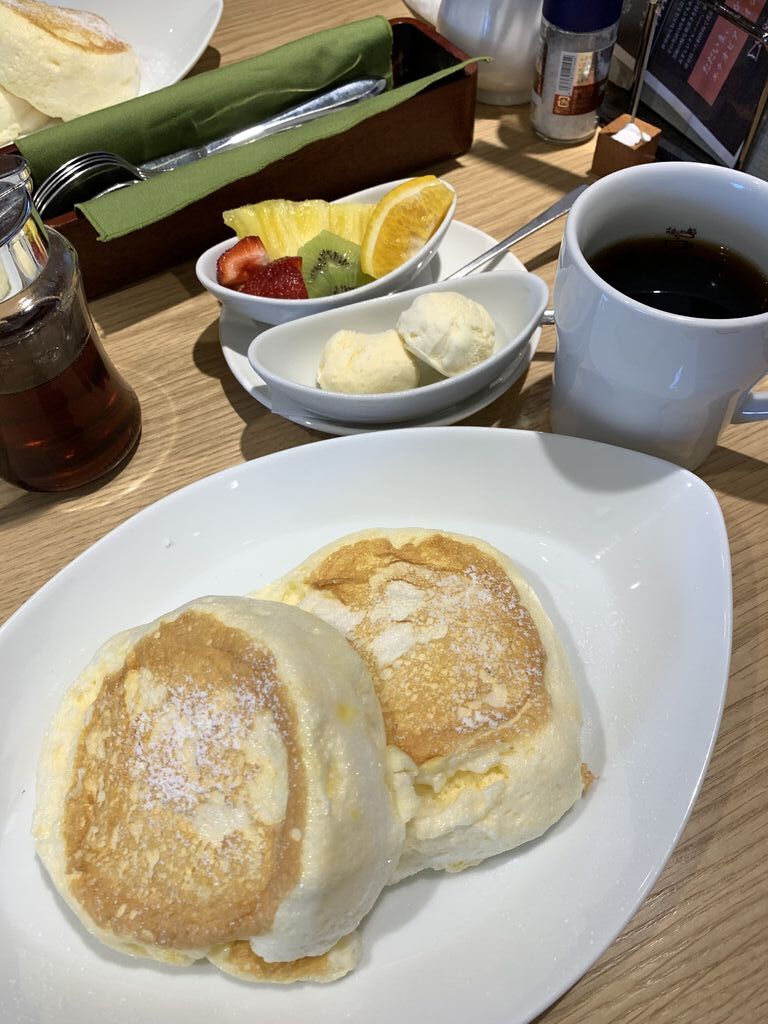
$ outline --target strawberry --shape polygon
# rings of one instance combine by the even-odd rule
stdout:
[[[259,267],[266,265],[269,261],[266,249],[258,236],[248,236],[243,238],[221,255],[217,261],[217,277],[218,283],[226,287],[235,288],[245,283],[250,273]]]
[[[307,299],[308,295],[306,287],[301,271],[302,259],[288,256],[279,258],[253,270],[244,284],[239,285],[238,290],[248,294],[281,299]]]

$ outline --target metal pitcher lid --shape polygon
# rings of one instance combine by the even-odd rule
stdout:
[[[0,192],[7,185],[24,184],[32,195],[33,187],[30,167],[27,161],[19,154],[0,152]]]
[[[33,206],[25,179],[12,182],[0,177],[0,302],[25,290],[40,274],[48,261],[48,239],[44,228]]]

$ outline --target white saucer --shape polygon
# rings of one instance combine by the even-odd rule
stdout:
[[[321,419],[299,405],[282,401],[278,405],[274,403],[268,386],[248,362],[247,351],[252,339],[270,326],[258,323],[222,307],[219,322],[219,335],[224,358],[234,377],[249,394],[271,411],[309,429],[340,436],[392,427],[331,422]],[[490,235],[455,219],[446,234],[438,254],[419,277],[411,283],[414,288],[443,279],[492,246],[496,241]],[[481,410],[497,399],[525,372],[537,347],[541,332],[537,329],[521,359],[507,370],[505,374],[463,402],[449,407],[432,416],[394,425],[402,427],[451,425]],[[508,251],[490,263],[478,273],[491,272],[495,269],[525,270],[524,264]]]

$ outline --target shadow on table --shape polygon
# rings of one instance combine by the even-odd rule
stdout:
[[[479,426],[548,432],[550,428],[549,423],[549,397],[551,386],[549,376],[530,382],[530,369],[513,386],[490,405],[462,421],[463,426]],[[551,358],[548,353],[535,353],[533,363]]]
[[[478,114],[482,119],[497,120],[497,142],[476,139],[472,151],[473,155],[489,163],[512,170],[517,174],[567,192],[589,177],[552,164],[547,160],[568,146],[545,142],[532,135],[528,123],[528,107],[500,108],[478,104]]]
[[[122,463],[90,484],[69,490],[49,493],[39,492],[29,492],[0,480],[0,530],[17,522],[32,518],[44,513],[53,505],[63,506],[73,501],[95,493],[120,476],[132,462],[141,447],[141,439],[138,444]]]
[[[91,302],[91,309],[103,340],[107,341],[111,335],[163,313],[204,292],[203,286],[198,282],[194,270],[195,262],[191,260],[168,268],[156,276],[142,279],[131,285],[99,297]]]
[[[247,392],[233,376],[224,358],[219,341],[218,321],[214,321],[198,338],[193,347],[193,358],[196,366],[202,373],[219,381],[225,398],[244,424],[240,442],[240,447],[244,460],[249,461],[272,452],[290,448],[327,436],[291,423],[275,415]]]
[[[525,263],[526,269],[534,273],[543,267],[547,267],[556,262],[559,256],[560,244],[558,243],[537,254]]]
[[[192,351],[193,360],[197,369],[207,376],[218,380],[229,404],[246,425],[269,415],[269,411],[246,392],[232,374],[224,358],[219,340],[219,331],[218,320],[214,320],[195,341]]]
[[[221,63],[221,53],[215,47],[208,45],[198,60],[185,77],[191,77],[201,73],[217,69]]]
[[[697,472],[707,484],[715,490],[746,501],[756,502],[764,506],[768,506],[768,462],[736,452],[724,446],[718,446],[711,454]]]

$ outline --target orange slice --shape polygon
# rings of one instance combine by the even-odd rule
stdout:
[[[361,266],[364,273],[376,278],[381,277],[400,266],[424,245],[441,224],[453,201],[454,191],[432,174],[411,179],[394,188],[381,199],[372,211],[361,246]]]

